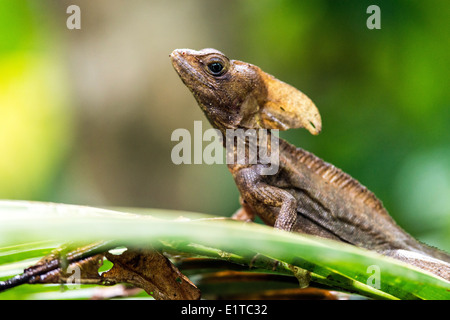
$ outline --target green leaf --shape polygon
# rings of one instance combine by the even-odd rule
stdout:
[[[267,262],[267,257],[284,262],[277,267],[276,273],[292,274],[290,264],[311,271],[311,281],[340,290],[357,293],[371,298],[388,299],[450,299],[450,283],[431,274],[393,259],[343,243],[296,233],[289,233],[253,223],[245,223],[186,212],[153,209],[138,213],[132,213],[133,209],[113,210],[60,204],[14,201],[0,201],[0,273],[12,263],[17,263],[21,259],[28,259],[36,254],[43,254],[52,246],[71,241],[84,243],[102,240],[114,240],[124,245],[144,246],[149,244],[162,249],[173,250],[254,266],[260,271],[272,272],[273,265]],[[380,288],[373,288],[373,270],[379,272]],[[185,219],[175,219],[181,216]]]

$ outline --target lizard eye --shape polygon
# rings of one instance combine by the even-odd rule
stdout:
[[[224,69],[223,65],[219,62],[213,62],[209,64],[208,63],[208,68],[210,71],[212,75],[217,76],[221,75],[223,73]]]

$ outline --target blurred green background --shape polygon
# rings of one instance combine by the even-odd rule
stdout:
[[[323,121],[323,132],[314,138],[304,130],[292,130],[281,134],[289,141],[310,151],[352,175],[376,194],[401,226],[423,241],[450,250],[450,100],[449,80],[450,60],[450,3],[446,1],[340,1],[333,0],[283,1],[254,0],[244,1],[158,1],[136,0],[124,1],[0,0],[0,198],[48,201],[96,206],[123,206],[177,209],[229,216],[239,207],[237,190],[225,165],[174,165],[171,161],[171,132],[179,127],[193,131],[193,120],[203,120],[205,130],[209,125],[192,97],[173,70],[168,55],[175,48],[217,48],[232,58],[252,63],[305,92],[318,105]],[[66,7],[75,3],[81,7],[81,30],[68,30]],[[366,28],[367,6],[377,4],[381,10],[381,31]]]

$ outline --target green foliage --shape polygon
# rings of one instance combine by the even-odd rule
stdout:
[[[430,274],[397,261],[365,250],[341,243],[304,235],[288,233],[257,224],[248,224],[206,216],[200,216],[185,212],[175,212],[160,210],[149,210],[144,214],[129,213],[131,210],[117,211],[58,204],[4,201],[0,203],[0,275],[3,279],[21,272],[20,269],[33,262],[30,258],[40,258],[52,247],[64,242],[72,241],[80,243],[102,240],[115,240],[124,246],[145,246],[151,244],[160,249],[181,252],[188,255],[208,257],[256,267],[258,271],[272,272],[272,265],[260,257],[266,257],[282,261],[276,272],[286,275],[292,275],[289,264],[311,271],[313,283],[319,283],[338,290],[357,293],[371,298],[388,299],[449,299],[450,284]],[[0,298],[19,298],[30,297],[24,288],[32,287],[32,294],[40,294],[48,289],[26,285],[27,286],[0,294]],[[374,265],[380,272],[380,288],[374,288],[371,278]],[[181,215],[186,219],[172,219]]]
[[[36,23],[41,18],[37,15],[33,2],[21,1],[0,1],[0,10],[0,81],[0,143],[2,155],[0,159],[0,197],[8,199],[28,199],[32,200],[45,198],[52,192],[53,184],[65,158],[72,139],[72,127],[67,74],[58,50],[53,47],[44,48],[46,29],[47,25]]]

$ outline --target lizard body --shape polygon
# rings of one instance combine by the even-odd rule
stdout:
[[[266,224],[282,230],[305,233],[344,242],[390,256],[433,273],[438,276],[450,281],[450,257],[447,253],[420,243],[398,226],[374,194],[346,173],[301,148],[297,148],[279,138],[279,168],[275,174],[262,174],[267,164],[258,163],[228,164],[240,193],[244,210],[248,216],[258,215]],[[311,100],[300,91],[264,72],[258,67],[241,61],[231,60],[215,49],[205,49],[198,51],[187,49],[177,49],[170,55],[175,69],[184,83],[191,91],[211,124],[225,135],[227,130],[240,129],[285,129],[302,127],[317,135],[321,129],[321,120],[319,112]]]

